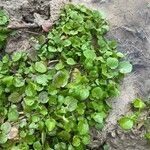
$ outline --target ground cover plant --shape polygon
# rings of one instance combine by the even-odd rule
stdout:
[[[3,10],[0,10],[0,51],[5,45],[5,43],[9,33],[9,29],[8,31],[6,27],[7,26],[9,19],[9,17],[5,14]]]
[[[24,52],[15,52],[10,56],[6,54],[0,62],[0,144],[1,149],[22,150],[27,150],[31,149],[38,150],[75,150],[84,150],[86,145],[90,143],[91,139],[90,134],[90,128],[94,127],[99,130],[103,128],[105,120],[110,109],[110,107],[107,103],[106,99],[120,95],[119,94],[119,84],[124,75],[132,71],[132,66],[129,62],[122,60],[124,55],[116,50],[117,45],[115,41],[108,40],[103,36],[108,32],[109,27],[103,15],[96,11],[90,10],[83,6],[66,5],[60,15],[60,20],[52,29],[49,33],[47,42],[40,44],[40,42],[36,44],[37,56],[33,58]]]
[[[148,118],[149,116],[149,110],[150,106],[149,105],[149,101],[144,102],[144,101],[139,98],[136,98],[133,102],[132,106],[133,108],[133,113],[128,115],[125,115],[118,120],[118,123],[121,128],[126,131],[129,131],[134,128],[137,124],[141,124],[145,129],[147,133],[145,133],[145,138],[150,139],[150,123]],[[146,110],[147,108],[146,114],[143,114],[144,110]]]

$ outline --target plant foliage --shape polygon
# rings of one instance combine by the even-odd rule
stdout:
[[[119,95],[119,82],[125,73],[129,73],[132,69],[131,63],[119,60],[123,57],[123,54],[115,50],[117,46],[115,41],[110,41],[104,38],[109,28],[108,24],[99,12],[90,10],[83,6],[66,5],[64,9],[62,10],[59,22],[53,27],[51,32],[48,35],[48,43],[35,46],[39,47],[37,52],[38,56],[36,60],[31,60],[28,54],[20,52],[16,52],[11,56],[5,55],[0,62],[0,121],[1,125],[0,132],[0,144],[3,149],[12,149],[27,150],[31,149],[38,150],[84,150],[86,145],[90,143],[91,139],[89,131],[91,127],[95,127],[98,129],[102,129],[104,125],[104,122],[110,108],[105,99]]]
[[[4,47],[6,40],[8,36],[9,31],[8,31],[6,27],[8,23],[9,19],[9,17],[5,14],[3,10],[0,10],[0,49],[2,49]]]
[[[139,123],[140,125],[141,127],[141,125],[145,127],[145,130],[148,132],[145,134],[145,138],[150,139],[150,124],[148,119],[149,111],[149,102],[148,104],[146,100],[145,102],[139,98],[136,98],[133,102],[133,107],[135,110],[132,114],[128,115],[126,115],[120,118],[118,121],[119,126],[123,129],[127,131],[130,131],[135,125]],[[144,108],[145,110],[147,107],[147,113],[144,112]]]

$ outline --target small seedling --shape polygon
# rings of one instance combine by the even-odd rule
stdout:
[[[127,131],[128,131],[133,128],[135,124],[137,124],[140,119],[143,108],[144,109],[148,107],[148,105],[146,105],[146,103],[139,98],[138,98],[133,101],[133,105],[134,109],[136,109],[132,115],[126,115],[119,119],[118,122],[119,126],[123,129]],[[146,133],[148,134],[145,134],[145,138],[150,139],[150,133]],[[146,119],[145,122],[147,122]],[[149,122],[148,125],[149,127]]]

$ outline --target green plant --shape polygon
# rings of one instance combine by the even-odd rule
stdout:
[[[115,41],[110,41],[104,38],[105,33],[107,32],[109,28],[105,20],[98,11],[92,11],[83,6],[66,5],[61,14],[60,21],[56,24],[48,35],[48,42],[44,44],[35,46],[39,48],[37,51],[38,58],[34,61],[28,54],[20,52],[16,52],[11,56],[5,55],[0,62],[0,113],[1,117],[0,121],[1,125],[0,136],[0,144],[3,149],[15,149],[27,150],[31,149],[38,150],[53,150],[51,149],[60,150],[73,150],[75,149],[80,150],[85,149],[85,146],[90,143],[90,127],[95,127],[98,129],[103,129],[105,118],[106,118],[110,108],[105,99],[119,95],[119,83],[125,73],[129,73],[132,69],[132,66],[129,62],[121,61],[123,54],[115,50],[117,46]]]
[[[3,12],[5,11],[0,10],[0,49],[2,49],[4,47],[6,40],[8,36],[9,31],[8,30],[6,27],[8,23],[9,19],[9,17]]]
[[[138,98],[134,100],[133,103],[133,107],[138,110],[139,111],[137,111],[130,115],[126,116],[124,116],[118,120],[119,125],[122,129],[127,130],[128,130],[132,129],[135,124],[136,124],[138,119],[140,118],[141,110],[145,108],[146,106],[146,104],[140,99]]]
[[[118,120],[118,123],[121,128],[125,130],[129,130],[133,128],[135,124],[138,124],[138,121],[139,123],[142,115],[142,111],[144,111],[144,109],[148,108],[149,110],[149,104],[147,104],[140,99],[138,98],[133,101],[133,105],[134,109],[135,109],[137,110],[133,112],[133,114],[123,116],[123,117]],[[143,122],[143,126],[145,126],[145,128],[148,132],[149,133],[145,134],[145,138],[150,139],[150,135],[149,131],[150,131],[149,127],[150,125],[148,121],[147,122],[147,117],[145,117],[145,119],[141,122]],[[147,115],[149,113],[148,111]]]

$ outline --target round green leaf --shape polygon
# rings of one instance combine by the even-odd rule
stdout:
[[[64,87],[68,82],[69,76],[69,72],[64,70],[63,71],[59,71],[54,75],[53,82],[53,86],[54,84],[57,88]]]
[[[67,64],[70,65],[75,65],[76,63],[72,58],[68,58],[67,60]]]
[[[60,70],[64,68],[64,64],[62,62],[58,62],[60,63],[56,64],[55,68],[56,70]]]
[[[6,64],[8,63],[10,59],[8,54],[7,54],[3,57],[2,61],[5,65]]]
[[[63,140],[68,141],[70,140],[71,136],[69,133],[70,132],[64,131],[60,131],[62,132],[58,133],[58,137]]]
[[[96,98],[97,99],[102,99],[103,95],[103,91],[100,87],[96,87],[92,90],[91,94],[92,92],[92,97]]]
[[[56,48],[52,46],[48,46],[48,51],[51,52],[57,52],[57,49]]]
[[[49,99],[48,98],[48,93],[45,91],[43,91],[40,93],[38,98],[40,103],[47,103]]]
[[[0,144],[3,144],[7,142],[7,135],[3,133],[0,133]]]
[[[120,52],[119,51],[116,55],[121,58],[125,57],[124,56],[124,54]]]
[[[147,106],[146,105],[141,99],[135,99],[133,103],[135,108],[142,109],[143,109]]]
[[[40,117],[35,115],[33,116],[32,117],[32,122],[36,122],[40,121]]]
[[[150,133],[146,133],[148,134],[145,134],[145,138],[150,139]]]
[[[86,109],[86,107],[85,103],[79,103],[77,109],[78,114],[83,115]]]
[[[68,148],[68,150],[75,150],[73,146],[71,145],[69,145]]]
[[[9,19],[7,15],[5,15],[4,11],[0,10],[0,25],[5,25],[8,21]]]
[[[101,33],[99,34],[104,34],[108,32],[109,30],[109,26],[107,25],[103,25],[98,31]]]
[[[44,116],[48,114],[48,110],[47,109],[44,105],[40,105],[42,106],[39,106],[39,112]]]
[[[90,93],[88,88],[86,88],[83,86],[76,86],[76,87],[70,90],[70,94],[73,95],[76,99],[81,100],[86,100],[89,96]]]
[[[116,49],[117,47],[117,42],[114,40],[113,40],[109,42],[109,47],[112,49]]]
[[[90,135],[86,135],[82,137],[82,141],[85,145],[90,144],[91,140],[91,139]]]
[[[11,93],[11,94],[8,98],[9,101],[13,103],[17,103],[21,101],[22,100],[22,96],[17,92],[15,92]]]
[[[14,86],[20,88],[18,87],[23,87],[25,84],[25,79],[24,81],[23,77],[15,77],[14,80]]]
[[[74,136],[73,139],[73,143],[72,141],[73,146],[77,147],[80,146],[81,141],[79,137],[78,136]]]
[[[119,122],[120,127],[126,130],[132,129],[132,128],[134,124],[133,120],[132,120],[128,117],[124,117],[120,119]]]
[[[56,105],[58,100],[57,101],[57,96],[55,95],[51,96],[49,96],[49,102],[48,102],[50,106]]]
[[[35,136],[33,135],[27,135],[25,138],[25,142],[30,145],[32,145],[33,144],[35,140]],[[29,131],[28,130],[28,132],[29,132]]]
[[[14,77],[12,76],[5,76],[4,78],[3,76],[2,82],[8,86],[10,86],[14,83],[13,82]]]
[[[36,81],[38,84],[47,85],[48,80],[48,76],[44,74],[40,75],[39,75],[36,77]]]
[[[71,45],[71,41],[67,39],[67,41],[66,39],[63,43],[64,47],[67,47]]]
[[[20,52],[14,52],[12,56],[12,60],[15,62],[19,61],[21,59],[22,55],[22,53]]]
[[[1,127],[2,133],[6,134],[10,132],[11,128],[11,124],[8,122],[6,122],[2,124]]]
[[[89,93],[90,94],[88,89],[81,89],[79,92],[79,99],[81,100],[85,100],[89,97]]]
[[[8,119],[9,121],[13,121],[13,122],[17,121],[19,117],[19,112],[18,114],[17,107],[15,105],[11,105],[13,106],[9,109],[8,115]]]
[[[20,133],[20,137],[23,138],[28,134],[24,131],[21,131]]]
[[[107,65],[112,69],[116,69],[118,66],[118,59],[114,58],[111,58],[111,57],[107,59]]]
[[[57,150],[67,150],[67,148],[66,143],[60,142],[57,144],[55,144],[54,149]]]
[[[78,101],[72,97],[68,96],[65,98],[64,104],[68,105],[67,106],[68,111],[72,112],[73,111],[77,108],[77,103]]]
[[[27,85],[25,90],[25,94],[30,97],[31,96],[37,95],[36,94],[36,85],[31,83]]]
[[[40,73],[45,73],[47,70],[47,66],[43,63],[45,62],[36,62],[35,65],[35,70]]]
[[[83,52],[84,56],[88,59],[94,60],[96,57],[96,55],[94,51],[92,50],[87,50]]]
[[[38,141],[37,141],[33,143],[33,146],[34,150],[42,150],[42,146],[40,142]]]
[[[36,99],[33,97],[26,97],[25,96],[24,101],[27,106],[32,106],[34,103]]]
[[[89,133],[89,126],[87,122],[88,121],[82,120],[80,122],[79,120],[78,127],[77,128],[80,135],[84,135]]]
[[[129,73],[132,71],[132,65],[128,62],[124,61],[119,64],[119,68],[120,72],[124,74]]]
[[[50,118],[51,119],[47,119],[45,122],[45,124],[49,132],[51,132],[53,129],[54,131],[54,129],[56,125],[56,121],[54,119]]]
[[[92,116],[93,119],[98,123],[102,124],[104,119],[106,116],[107,115],[103,112],[99,113],[94,113]]]

